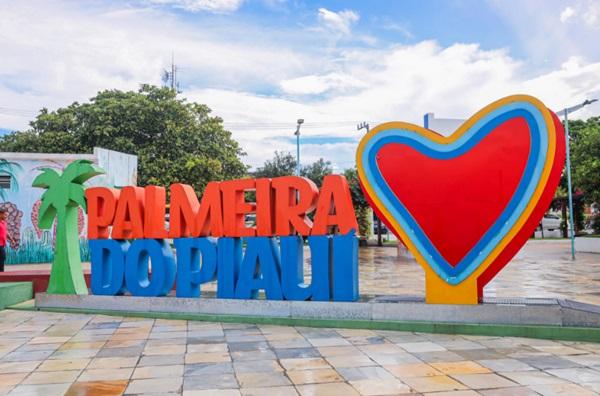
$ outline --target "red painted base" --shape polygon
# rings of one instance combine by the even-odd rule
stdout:
[[[46,270],[25,270],[9,271],[0,273],[0,282],[32,282],[34,294],[37,293],[42,293],[47,290],[50,274],[50,269]],[[90,275],[89,271],[84,271],[84,275],[88,288],[90,285]]]

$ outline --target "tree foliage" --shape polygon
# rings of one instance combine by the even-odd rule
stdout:
[[[238,178],[246,175],[247,169],[240,159],[243,153],[239,145],[223,127],[222,119],[210,115],[211,111],[206,105],[188,102],[179,98],[174,90],[147,85],[143,85],[138,92],[110,90],[100,92],[86,104],[75,103],[51,112],[43,108],[28,130],[11,133],[0,138],[0,151],[25,152],[89,153],[95,146],[138,155],[138,184],[142,186],[150,184],[163,185],[180,182],[192,185],[200,193],[208,181]]]
[[[600,117],[592,117],[585,121],[577,120],[569,122],[570,132],[572,137],[571,144],[571,155],[573,178],[573,183],[576,189],[581,190],[584,194],[585,201],[590,204],[594,203],[600,206]]]
[[[257,168],[253,175],[256,177],[266,177],[270,178],[294,175],[296,171],[296,160],[290,152],[275,151],[273,158],[265,161],[262,167]],[[326,175],[334,173],[330,161],[325,161],[322,157],[316,161],[308,165],[302,166],[300,171],[300,175],[308,178],[314,182],[319,188],[322,184],[323,179]]]

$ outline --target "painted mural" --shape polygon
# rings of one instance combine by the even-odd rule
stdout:
[[[95,178],[85,185],[113,187],[130,184],[135,184],[137,175],[137,157],[104,149],[95,149],[94,155],[48,155],[54,158],[44,158],[44,154],[40,154],[38,159],[31,159],[31,156],[20,156],[9,157],[10,153],[1,153],[9,159],[0,159],[0,175],[9,175],[11,179],[11,187],[6,189],[0,188],[0,207],[5,207],[8,211],[7,226],[8,230],[7,253],[7,264],[47,263],[53,261],[54,252],[56,224],[49,229],[41,229],[38,225],[38,219],[41,202],[42,189],[32,187],[33,181],[45,169],[52,169],[62,172],[69,163],[76,159],[89,159],[98,164],[103,163],[103,167],[108,170],[107,174]],[[82,261],[89,261],[89,250],[86,231],[87,220],[83,211],[79,208],[78,217],[78,233],[80,240],[80,248]]]

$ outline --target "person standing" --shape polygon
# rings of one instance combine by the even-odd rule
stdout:
[[[0,208],[0,272],[4,272],[4,267],[6,256],[6,252],[7,230],[7,226],[6,221],[8,214],[7,210],[4,208]]]

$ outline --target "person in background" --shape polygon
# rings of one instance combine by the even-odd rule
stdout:
[[[8,213],[6,209],[0,207],[0,272],[4,272],[4,265],[6,257],[6,248],[7,234],[7,227],[6,220]]]

